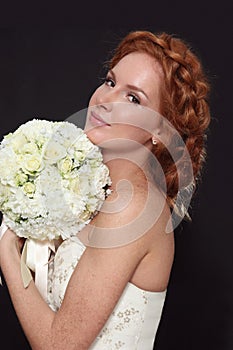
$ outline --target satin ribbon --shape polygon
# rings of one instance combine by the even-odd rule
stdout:
[[[35,272],[35,284],[40,293],[46,302],[47,300],[47,294],[48,272],[48,265],[51,251],[55,252],[55,245],[53,241],[46,240],[42,241],[34,240],[36,239],[27,238],[24,245],[21,257],[21,273],[23,281],[24,288],[27,288],[33,278],[31,271]]]

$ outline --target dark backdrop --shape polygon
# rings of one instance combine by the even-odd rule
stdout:
[[[118,40],[130,30],[144,29],[156,32],[165,31],[180,36],[190,43],[201,59],[208,75],[212,86],[211,101],[212,122],[208,136],[208,156],[199,190],[194,198],[191,212],[193,219],[193,223],[183,223],[176,231],[176,254],[163,315],[157,335],[156,350],[205,350],[233,350],[233,235],[231,223],[232,173],[230,166],[232,159],[232,75],[233,49],[232,20],[233,8],[231,0],[214,3],[210,1],[165,1],[159,2],[155,1],[119,2],[74,3],[64,2],[59,4],[30,2],[26,3],[18,2],[1,5],[0,16],[0,119],[1,123],[0,136],[14,130],[21,124],[32,118],[43,118],[53,120],[64,120],[74,113],[86,107],[89,98],[103,74],[102,66],[108,54]],[[12,307],[6,287],[0,287],[0,311],[1,343],[4,349],[29,349]]]

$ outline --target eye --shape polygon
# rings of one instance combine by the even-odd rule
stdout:
[[[114,87],[115,85],[115,83],[113,79],[109,77],[106,77],[104,81],[105,85],[109,86],[110,87]]]
[[[135,104],[140,104],[140,100],[135,94],[129,93],[128,95],[130,102],[134,103]]]

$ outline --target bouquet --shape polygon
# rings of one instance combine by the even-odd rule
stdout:
[[[30,250],[26,243],[22,257],[25,261],[26,266],[35,271],[36,265],[45,266],[48,259],[47,252],[45,258],[41,258],[42,254],[36,254],[35,245],[45,249],[54,249],[53,242],[59,238],[63,240],[77,234],[93,217],[100,209],[106,197],[111,191],[107,188],[111,183],[108,167],[104,164],[100,149],[90,141],[82,129],[67,121],[63,122],[33,119],[20,126],[14,132],[4,136],[0,146],[0,210],[3,214],[4,224],[15,232],[20,237],[24,237],[31,245]],[[31,278],[24,266],[23,277],[27,286]],[[33,256],[38,255],[40,262],[35,262]]]

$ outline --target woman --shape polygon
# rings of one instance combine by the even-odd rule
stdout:
[[[205,156],[205,135],[210,119],[208,105],[206,101],[209,88],[199,60],[183,41],[163,33],[159,35],[144,31],[136,31],[128,34],[117,47],[109,64],[108,72],[104,82],[94,93],[90,99],[85,130],[91,141],[101,147],[104,159],[109,168],[112,181],[111,192],[97,216],[77,235],[77,239],[67,240],[60,245],[55,255],[50,306],[43,300],[33,282],[25,290],[22,284],[20,270],[20,255],[22,243],[10,229],[5,232],[0,242],[0,263],[16,312],[32,349],[152,349],[165,298],[174,255],[174,236],[172,231],[171,211],[187,217],[186,205],[182,201],[188,199],[198,181]]]

